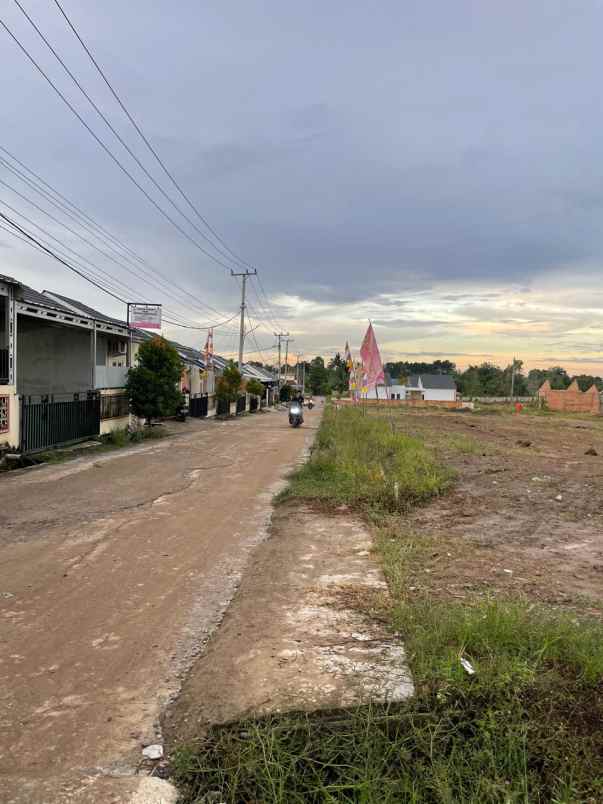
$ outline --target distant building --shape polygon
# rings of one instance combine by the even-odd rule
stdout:
[[[385,383],[370,391],[366,398],[372,399],[415,400],[453,402],[457,400],[457,388],[453,378],[449,375],[443,374],[422,374],[410,375],[405,385],[394,382],[386,373]]]

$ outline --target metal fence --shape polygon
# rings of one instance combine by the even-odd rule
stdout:
[[[8,349],[0,349],[0,384],[7,384],[9,377],[9,356]]]
[[[130,409],[130,404],[128,394],[107,394],[101,395],[100,416],[102,420],[107,419],[125,417],[129,415]]]
[[[77,393],[70,398],[58,400],[54,397],[21,397],[21,449],[25,452],[32,452],[99,435],[100,427],[101,402],[98,393],[81,399]]]
[[[246,410],[246,396],[241,396],[237,399],[236,408],[236,413],[239,414],[244,413]]]
[[[224,399],[218,398],[217,401],[216,411],[216,415],[220,416],[229,415],[230,411],[230,403]]]
[[[190,399],[189,407],[190,415],[193,417],[206,417],[208,413],[208,395],[196,396]]]
[[[251,396],[250,399],[250,412],[254,412],[257,411],[258,407],[258,401],[259,401],[257,396]]]

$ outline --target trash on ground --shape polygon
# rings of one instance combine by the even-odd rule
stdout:
[[[145,747],[142,751],[143,756],[149,759],[154,760],[161,759],[163,756],[163,746],[160,744],[152,744]]]
[[[460,662],[462,666],[469,675],[474,675],[476,672],[472,664],[466,659],[462,657],[461,656],[460,661]]]

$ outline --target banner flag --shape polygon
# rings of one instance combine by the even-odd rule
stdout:
[[[207,339],[204,350],[205,360],[206,369],[213,368],[213,357],[214,353],[213,336],[213,327],[208,329]]]
[[[372,325],[369,321],[369,326],[364,337],[360,350],[364,369],[366,376],[366,383],[363,378],[363,387],[365,386],[369,389],[375,388],[377,385],[385,383],[385,378],[384,371],[377,342]]]

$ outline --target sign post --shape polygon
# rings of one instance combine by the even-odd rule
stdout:
[[[128,327],[144,329],[161,329],[162,309],[162,304],[132,303],[127,303]]]

